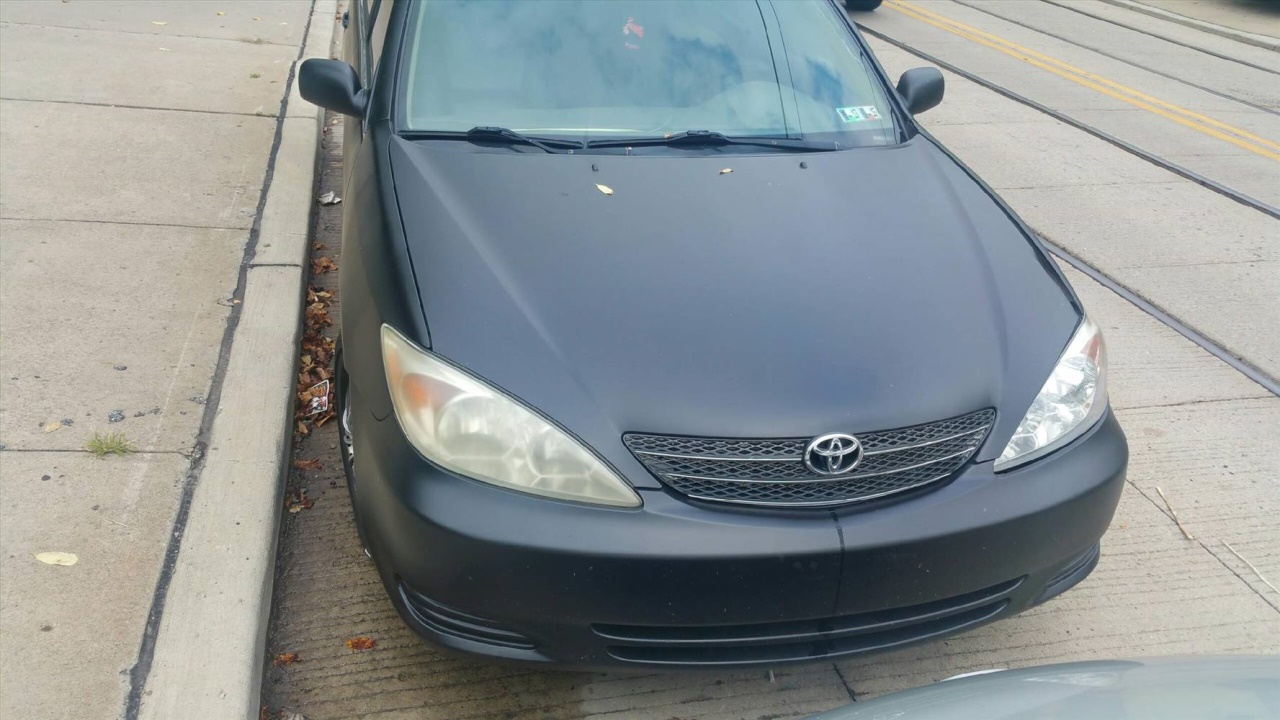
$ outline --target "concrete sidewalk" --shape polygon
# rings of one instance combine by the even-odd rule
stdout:
[[[164,619],[183,609],[171,599],[193,583],[173,576],[203,538],[189,529],[209,520],[196,491],[209,484],[222,443],[234,448],[233,428],[258,440],[247,461],[287,442],[293,355],[301,297],[303,243],[309,219],[317,127],[315,109],[298,102],[280,118],[314,10],[311,0],[195,2],[6,2],[0,10],[0,718],[135,718],[157,686]],[[280,462],[243,465],[222,496],[246,525],[278,515],[278,505],[244,501],[278,493]],[[97,459],[85,449],[96,433],[119,433],[136,452]],[[254,295],[255,255],[271,255],[272,296]],[[243,566],[203,565],[203,581],[217,584],[233,574],[253,585]],[[73,567],[43,564],[34,555],[53,551],[75,554]],[[230,717],[195,697],[187,717]],[[236,360],[260,372],[231,380]],[[246,393],[256,395],[258,405],[231,404]],[[241,538],[231,537],[221,548],[240,552]],[[333,0],[319,25],[331,30]],[[211,659],[204,648],[188,645],[187,651]],[[267,208],[268,183],[279,208]],[[274,536],[274,524],[249,539]]]

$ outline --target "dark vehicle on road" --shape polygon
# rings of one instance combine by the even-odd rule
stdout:
[[[1021,612],[1077,584],[1093,569],[1124,483],[1127,444],[1107,401],[1103,337],[1039,242],[998,198],[912,120],[942,100],[943,78],[934,68],[910,70],[894,86],[835,2],[424,2],[352,0],[344,60],[307,60],[299,75],[302,97],[347,117],[338,383],[342,439],[357,527],[396,608],[413,628],[440,646],[481,655],[571,667],[676,668],[780,663],[855,654],[938,638]]]

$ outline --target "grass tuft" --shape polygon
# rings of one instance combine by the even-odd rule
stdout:
[[[258,45],[266,44],[268,41],[260,37],[238,37],[237,40],[244,43]]]
[[[86,449],[98,458],[108,455],[126,455],[136,451],[125,436],[120,433],[102,433],[95,431],[86,445]]]

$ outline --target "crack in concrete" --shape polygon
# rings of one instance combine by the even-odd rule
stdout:
[[[252,227],[241,227],[206,225],[197,225],[136,221],[105,220],[66,218],[47,218],[0,216],[0,221],[33,222],[68,223],[139,226],[197,229],[206,230],[221,230],[241,232],[250,232]]]
[[[94,454],[89,451],[83,449],[53,448],[15,448],[7,447],[0,447],[0,452],[31,453],[63,453]],[[190,457],[191,449],[185,450],[144,450],[131,452],[127,455],[134,456],[140,456],[160,454],[171,454],[180,455],[184,457]]]
[[[1215,398],[1185,401],[1172,403],[1145,405],[1112,405],[1113,411],[1138,410],[1170,408],[1215,403],[1224,403],[1237,402],[1245,400],[1263,400],[1274,397],[1268,393],[1227,398]]]
[[[837,676],[840,680],[851,702],[857,702],[855,691],[837,664],[833,663],[832,666]]]
[[[95,102],[6,97],[0,96],[0,101],[67,105],[97,107],[116,109],[130,109],[155,111],[179,112],[239,117],[256,117],[266,119],[276,119],[277,116],[260,113],[249,113],[169,107],[103,103]]]
[[[1198,534],[1192,541],[1211,556],[1265,603],[1279,614],[1280,606],[1275,603],[1260,590],[1247,581],[1244,576],[1229,565],[1202,540]],[[1149,502],[1163,515],[1176,525],[1177,524],[1172,515],[1162,502],[1158,502],[1141,488],[1130,480],[1126,479],[1125,483]]]
[[[165,38],[183,38],[224,42],[235,42],[253,45],[268,45],[280,47],[294,47],[293,43],[282,43],[264,40],[251,42],[237,38],[225,38],[174,33],[167,33],[147,32],[108,28],[81,27],[54,25],[13,21],[0,21],[0,27],[8,25],[54,29],[125,34],[149,36],[161,40]],[[302,44],[305,45],[306,32],[309,28],[309,21],[308,27],[304,30]]]

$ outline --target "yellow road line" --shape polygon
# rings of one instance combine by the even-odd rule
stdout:
[[[1259,155],[1280,161],[1280,153],[1272,152],[1268,148],[1280,149],[1280,145],[1261,137],[1145,94],[990,34],[967,26],[900,0],[889,0],[886,6],[917,20],[993,49],[1108,96],[1148,111],[1179,124],[1227,142]]]

